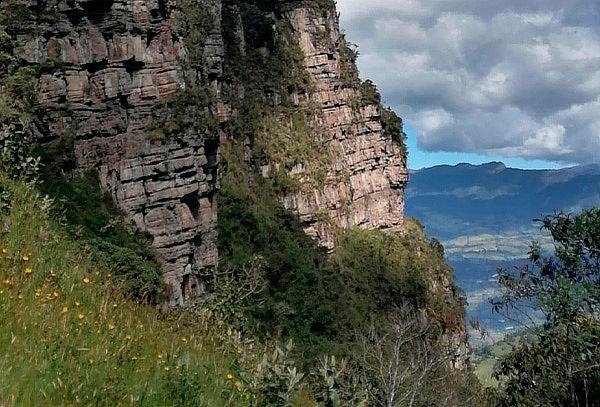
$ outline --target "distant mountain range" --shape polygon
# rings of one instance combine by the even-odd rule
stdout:
[[[463,235],[476,235],[485,233],[512,232],[532,228],[532,219],[559,211],[574,212],[586,207],[600,205],[600,164],[587,165],[555,170],[528,170],[508,168],[501,162],[492,162],[481,165],[461,164],[453,166],[441,165],[412,172],[406,195],[406,214],[423,222],[429,235],[444,240],[450,239]]]
[[[461,164],[454,166],[445,165],[414,171],[411,175],[406,195],[406,215],[421,220],[429,237],[437,237],[445,247],[446,257],[456,274],[458,283],[466,293],[468,302],[467,319],[477,318],[490,334],[489,340],[497,340],[516,328],[515,320],[492,313],[488,298],[499,295],[496,270],[500,267],[506,269],[525,264],[525,257],[531,241],[537,241],[548,251],[552,251],[552,240],[532,219],[559,211],[576,212],[584,208],[600,205],[600,164],[581,166],[556,170],[527,170],[508,168],[498,161],[480,165]],[[477,334],[472,332],[471,339],[473,346],[482,343]],[[514,315],[517,323],[522,316]]]

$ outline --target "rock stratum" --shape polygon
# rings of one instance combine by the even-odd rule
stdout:
[[[401,230],[403,222],[404,190],[408,178],[400,120],[383,107],[372,83],[359,81],[355,63],[356,54],[341,34],[334,4],[328,1],[155,0],[10,0],[2,6],[18,16],[15,53],[22,64],[40,67],[35,105],[38,139],[43,143],[62,138],[72,143],[73,173],[94,169],[99,173],[101,186],[110,192],[128,220],[153,237],[153,245],[161,257],[170,305],[181,305],[205,292],[203,277],[217,266],[218,255],[216,246],[218,206],[216,197],[223,146],[230,142],[245,148],[245,159],[260,167],[264,177],[285,177],[297,187],[282,190],[281,201],[299,214],[307,233],[329,248],[333,247],[333,231],[337,226]],[[245,128],[255,125],[265,137],[249,137]],[[258,104],[263,111],[247,112]]]

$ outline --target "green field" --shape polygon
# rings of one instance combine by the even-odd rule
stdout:
[[[497,380],[492,377],[496,363],[506,355],[510,353],[513,348],[515,342],[500,341],[492,345],[483,352],[480,352],[476,357],[474,363],[475,367],[474,372],[476,376],[484,387],[498,387],[499,383]]]

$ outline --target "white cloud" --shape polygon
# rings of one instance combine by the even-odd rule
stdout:
[[[549,154],[556,156],[564,155],[573,151],[565,146],[564,139],[566,131],[565,127],[560,124],[553,123],[538,129],[532,137],[528,137],[524,142],[525,154],[531,154],[531,152],[537,152]],[[538,153],[537,155],[542,155]]]
[[[361,56],[359,63],[363,76],[373,79],[382,91],[385,101],[398,110],[408,124],[417,130],[420,147],[433,150],[481,152],[568,162],[599,162],[600,145],[600,3],[595,0],[437,0],[421,1],[374,0],[369,2],[354,0],[339,0],[338,4],[349,39],[360,46]]]

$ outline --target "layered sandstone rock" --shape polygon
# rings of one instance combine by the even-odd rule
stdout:
[[[222,88],[232,89],[235,97],[244,97],[244,85],[224,76],[224,36],[221,9],[225,5],[235,11],[239,3],[223,0],[106,0],[11,0],[27,7],[31,14],[30,26],[19,35],[17,53],[25,63],[44,66],[39,82],[38,101],[46,140],[67,136],[74,140],[75,172],[80,173],[91,168],[98,170],[102,186],[111,192],[117,204],[137,228],[153,235],[153,244],[163,261],[164,277],[171,305],[183,304],[187,298],[201,296],[205,290],[203,276],[209,275],[217,264],[216,229],[218,210],[216,199],[219,139],[237,136],[209,126],[182,125],[175,131],[157,138],[152,129],[153,122],[181,112],[164,109],[165,103],[183,95],[200,76],[208,85],[201,89],[212,102],[212,106],[186,106],[186,123],[205,122],[210,116],[223,123],[236,114],[232,102],[222,95]],[[378,104],[356,103],[362,97],[356,83],[344,82],[343,39],[333,7],[324,8],[310,1],[281,1],[272,3],[265,13],[270,21],[285,20],[304,55],[304,66],[311,84],[311,90],[290,90],[288,95],[298,109],[310,103],[318,108],[312,119],[323,150],[323,160],[298,166],[292,171],[300,178],[318,164],[325,173],[325,179],[317,184],[307,182],[306,187],[282,198],[285,205],[298,212],[309,234],[331,249],[334,228],[355,226],[396,230],[403,225],[403,192],[407,177],[405,156],[401,147],[383,132]],[[207,15],[201,44],[185,42],[190,27],[201,24],[190,13],[189,4]],[[234,35],[244,48],[244,27],[238,27]],[[193,59],[192,55],[201,55],[200,61]]]
[[[201,133],[190,127],[173,137],[153,140],[148,129],[157,106],[181,92],[185,85],[183,64],[186,59],[186,50],[178,30],[181,18],[175,1],[114,0],[76,1],[61,0],[56,2],[26,2],[33,19],[39,12],[52,13],[54,21],[44,23],[34,22],[19,38],[19,46],[16,51],[27,63],[48,66],[40,77],[38,101],[47,139],[71,136],[74,140],[74,152],[78,173],[93,168],[98,170],[102,186],[110,191],[127,218],[142,231],[149,232],[154,238],[153,244],[163,261],[164,277],[171,305],[182,304],[186,297],[202,295],[204,289],[202,277],[217,265],[216,224],[217,209],[215,200],[218,142],[216,134]],[[206,55],[210,65],[218,65],[218,56]],[[213,54],[219,54],[212,43]]]
[[[317,164],[327,166],[327,178],[322,186],[315,188],[303,189],[300,193],[287,196],[284,201],[288,207],[296,210],[307,226],[307,234],[317,237],[326,247],[333,247],[333,231],[336,226],[344,228],[355,226],[371,229],[383,229],[400,230],[403,221],[404,203],[403,194],[407,179],[406,157],[401,146],[383,133],[379,105],[360,103],[362,96],[357,88],[347,85],[343,79],[345,69],[354,69],[344,65],[340,46],[346,46],[345,40],[340,33],[337,16],[333,10],[325,14],[313,8],[296,8],[287,13],[305,57],[304,62],[314,87],[310,97],[312,102],[320,106],[321,110],[318,115],[318,129],[325,137],[324,142],[327,153],[326,161]]]

